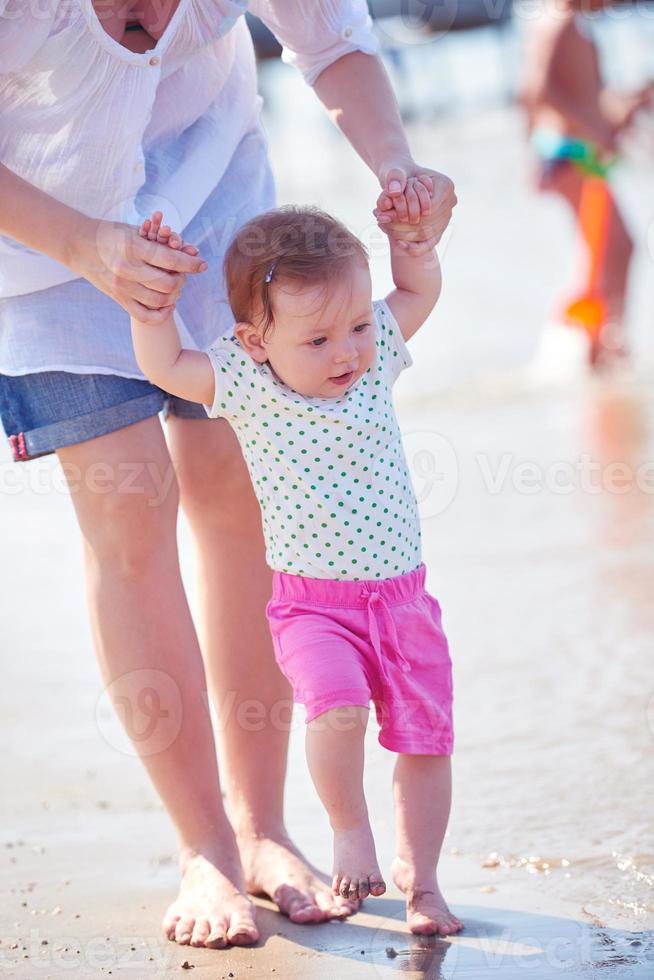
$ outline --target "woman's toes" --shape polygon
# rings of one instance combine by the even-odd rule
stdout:
[[[289,915],[290,920],[298,924],[315,923],[325,921],[326,916],[323,910],[311,903],[305,903],[294,909]]]
[[[195,923],[195,920],[190,918],[181,918],[178,922],[175,929],[175,940],[180,944],[188,944],[190,941]]]
[[[208,919],[204,918],[197,918],[190,941],[190,945],[195,946],[204,946],[206,940],[210,932],[210,925]]]
[[[220,918],[212,918],[210,921],[210,930],[205,942],[205,946],[216,949],[224,949],[228,944],[226,933],[227,931],[227,924],[225,920]]]
[[[326,912],[314,902],[310,896],[296,889],[288,888],[283,895],[276,896],[275,900],[291,921],[301,924],[321,922],[326,920],[327,916]]]
[[[335,914],[341,918],[345,918],[354,914],[359,910],[360,904],[359,900],[345,900],[341,899],[339,903],[335,905]]]
[[[228,941],[234,945],[244,946],[256,943],[259,937],[259,933],[254,921],[252,913],[248,912],[236,912],[232,914],[227,936]]]
[[[249,929],[241,928],[234,933],[230,932],[228,935],[228,942],[234,946],[251,946],[256,944],[259,938],[258,930],[250,928]]]
[[[322,913],[325,919],[341,916],[340,908],[337,905],[333,894],[326,889],[314,891],[313,900]]]
[[[325,913],[326,918],[345,918],[353,914],[358,910],[359,902],[355,901],[344,900],[337,896],[337,880],[340,884],[340,878],[335,878],[331,891],[325,890],[315,892],[314,899],[319,908]]]
[[[170,941],[174,941],[176,927],[180,917],[179,915],[173,915],[169,913],[164,917],[162,924],[162,931],[164,936]]]
[[[330,913],[332,917],[345,918],[354,914],[359,910],[360,904],[359,899],[344,899],[339,896],[337,899],[332,898],[333,905]]]

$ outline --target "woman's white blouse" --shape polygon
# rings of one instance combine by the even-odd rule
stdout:
[[[53,0],[35,4],[30,0],[0,0],[0,162],[49,195],[90,216],[135,223],[160,206],[168,223],[183,230],[199,212],[229,166],[244,137],[260,129],[255,59],[251,39],[242,14],[248,9],[261,18],[283,44],[283,60],[297,66],[309,84],[313,84],[322,70],[346,53],[357,50],[373,54],[378,49],[364,0],[182,0],[154,50],[134,54],[108,36],[101,24],[90,0]],[[75,279],[74,274],[60,263],[0,235],[0,299],[34,293]],[[6,363],[11,356],[0,343],[0,372],[23,373],[30,365]],[[224,213],[214,206],[209,219],[218,224],[230,211],[230,201],[223,202]],[[46,323],[33,342],[48,345]]]

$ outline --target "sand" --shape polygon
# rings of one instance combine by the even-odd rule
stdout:
[[[256,948],[218,951],[180,947],[160,937],[154,924],[173,887],[173,871],[159,868],[136,879],[129,869],[142,867],[144,858],[156,865],[156,856],[144,833],[119,840],[61,842],[39,855],[25,847],[15,849],[16,864],[2,863],[3,920],[15,917],[21,925],[2,941],[0,956],[3,976],[37,978],[129,976],[152,980],[180,976],[193,969],[196,976],[255,978],[275,976],[288,980],[338,977],[377,980],[399,973],[416,978],[500,977],[504,980],[530,975],[542,980],[563,976],[589,976],[643,978],[651,976],[652,952],[647,939],[635,933],[607,929],[577,918],[574,909],[524,886],[498,880],[495,894],[483,893],[484,871],[451,858],[444,861],[443,877],[457,913],[466,919],[466,932],[450,940],[410,937],[405,928],[403,903],[393,895],[366,902],[365,909],[347,922],[299,927],[280,917],[269,902],[257,901],[262,938]],[[38,880],[31,891],[21,889],[7,896],[9,884],[31,876]],[[60,877],[74,867],[72,880]],[[141,828],[149,823],[148,815],[140,817]],[[118,868],[126,871],[121,881]]]

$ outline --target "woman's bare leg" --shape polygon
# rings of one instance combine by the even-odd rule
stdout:
[[[115,705],[174,824],[179,841],[182,882],[179,896],[164,918],[163,927],[167,937],[196,945],[249,944],[257,939],[252,906],[244,893],[244,882],[234,835],[223,809],[202,662],[179,571],[176,538],[178,488],[159,421],[153,417],[104,436],[59,451],[84,541],[86,579],[92,631],[102,674]]]
[[[290,841],[284,826],[283,797],[292,702],[290,688],[275,663],[265,609],[271,593],[271,573],[266,564],[259,508],[236,437],[226,421],[171,418],[169,422],[170,443],[180,486],[182,504],[192,527],[197,546],[202,622],[199,631],[209,682],[218,715],[222,770],[231,819],[237,835],[248,887],[252,893],[269,895],[294,922],[313,922],[352,913],[358,904],[331,895],[331,879],[310,865]]]

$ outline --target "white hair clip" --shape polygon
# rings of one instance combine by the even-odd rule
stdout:
[[[271,283],[276,264],[277,261],[273,262],[264,279],[265,283]]]

